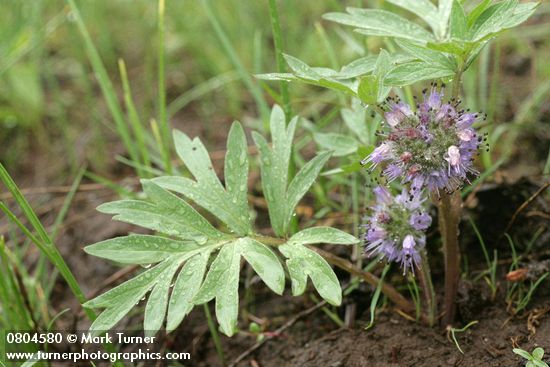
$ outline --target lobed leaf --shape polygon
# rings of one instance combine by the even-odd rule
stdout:
[[[358,88],[357,94],[361,101],[369,105],[376,104],[378,101],[379,89],[380,85],[380,81],[378,77],[374,75],[369,75],[362,77],[359,83]]]
[[[321,153],[305,164],[292,181],[289,186],[286,195],[285,203],[286,203],[285,209],[286,211],[285,221],[283,224],[284,233],[286,233],[288,225],[294,213],[294,209],[300,200],[309,189],[318,176],[322,168],[331,156],[332,152],[321,152]]]
[[[124,317],[157,283],[160,275],[168,268],[172,265],[174,260],[166,260],[128,281],[85,303],[83,306],[90,308],[107,308],[97,318],[90,327],[90,332],[94,335],[98,335],[105,331],[110,329]]]
[[[142,185],[144,190],[148,197],[148,201],[142,200],[124,200],[116,201],[100,205],[97,210],[103,213],[110,214],[115,214],[114,219],[147,228],[170,236],[174,236],[186,240],[194,240],[200,242],[204,242],[209,238],[221,238],[223,234],[216,229],[203,217],[187,203],[175,195],[170,193],[151,181],[147,180],[142,180]]]
[[[178,261],[173,261],[159,276],[156,284],[149,297],[145,308],[144,321],[143,325],[146,336],[154,336],[162,326],[165,318],[168,302],[170,286],[173,278],[181,263]]]
[[[285,236],[296,205],[315,180],[323,166],[330,156],[330,152],[322,153],[307,163],[298,173],[291,183],[288,183],[289,165],[293,139],[298,119],[292,119],[286,128],[284,114],[280,106],[274,106],[271,114],[270,127],[273,142],[271,150],[266,140],[262,135],[254,132],[252,135],[260,154],[260,162],[263,193],[266,199],[272,228],[278,236]]]
[[[452,39],[464,40],[468,40],[468,20],[466,16],[465,12],[459,0],[454,0],[452,7],[450,23],[450,35]]]
[[[338,279],[329,264],[320,255],[304,246],[289,243],[279,246],[279,249],[287,259],[287,265],[291,279],[293,295],[297,296],[303,293],[306,287],[307,277],[311,278],[313,284],[323,299],[333,305],[340,305],[342,298],[342,291]]]
[[[247,233],[251,230],[247,195],[248,183],[248,173],[249,169],[248,152],[248,147],[246,137],[243,129],[240,123],[234,121],[229,132],[227,143],[227,151],[224,163],[224,174],[226,190],[230,198],[230,202],[234,207],[236,213],[241,217],[243,234]]]
[[[431,27],[433,31],[437,33],[440,29],[439,18],[439,13],[437,7],[429,0],[388,0],[388,2],[400,7],[413,13],[422,19]]]
[[[434,40],[432,34],[420,26],[396,14],[384,10],[372,9],[346,8],[348,14],[344,13],[328,13],[323,16],[325,19],[346,25],[356,27],[358,32],[363,34],[377,36],[383,36],[408,39],[427,42]]]
[[[216,258],[213,262],[200,289],[192,301],[195,304],[205,303],[216,298],[216,316],[220,324],[222,332],[229,336],[233,335],[237,323],[238,311],[238,294],[240,263],[241,256],[245,257],[260,277],[275,293],[282,294],[284,287],[284,271],[276,255],[264,245],[250,238],[245,237],[223,246]]]
[[[507,0],[489,6],[477,17],[471,26],[469,38],[473,41],[479,42],[492,37],[500,31],[514,27],[522,23],[534,13],[538,3],[525,3],[519,4],[517,0]]]
[[[250,218],[248,210],[247,189],[248,167],[247,145],[243,129],[237,121],[232,126],[228,139],[228,149],[225,162],[226,188],[225,190],[214,171],[208,153],[200,140],[196,138],[192,140],[185,134],[178,131],[174,131],[174,140],[178,154],[197,181],[183,177],[175,176],[156,177],[153,181],[162,187],[179,193],[194,201],[217,217],[236,233],[245,236],[251,229]]]
[[[453,4],[453,0],[438,0],[438,17],[439,25],[438,30],[436,33],[438,40],[442,40],[446,38],[449,26],[449,20],[451,15]]]
[[[358,150],[358,144],[357,140],[352,137],[345,135],[337,133],[325,133],[317,132],[313,134],[313,137],[316,142],[322,149],[332,151],[333,156],[343,156],[348,155]]]
[[[147,235],[128,235],[130,236],[119,237],[110,239],[85,247],[84,250],[88,254],[124,264],[151,264],[160,262],[175,254],[196,250],[201,246],[193,241],[178,241],[163,237]]]
[[[203,280],[208,260],[210,256],[210,251],[205,251],[190,258],[183,266],[175,282],[168,307],[167,320],[167,325],[166,327],[168,332],[173,331],[181,322],[184,318],[194,307],[192,300],[197,294],[199,290]]]
[[[343,121],[348,128],[355,133],[356,137],[364,144],[368,144],[369,138],[369,132],[367,127],[366,116],[366,110],[358,99],[353,99],[352,102],[351,108],[345,108],[341,109],[340,113]]]
[[[238,311],[238,292],[240,261],[240,254],[238,251],[238,246],[233,242],[222,247],[212,264],[200,289],[192,301],[195,304],[207,303],[216,297],[216,316],[220,325],[222,332],[229,336],[233,334],[236,326]]]
[[[305,229],[292,236],[288,241],[288,243],[302,245],[321,243],[340,244],[344,245],[349,244],[355,244],[360,241],[356,237],[335,228],[321,226],[319,227],[314,227]]]
[[[396,40],[396,42],[402,49],[416,58],[423,61],[427,64],[443,69],[449,70],[449,72],[454,73],[457,68],[456,62],[454,58],[450,58],[443,53],[438,51],[432,50],[428,48],[415,44],[405,40]]]
[[[385,82],[386,84],[396,86],[404,86],[412,84],[419,81],[447,77],[454,74],[451,70],[439,67],[423,62],[412,62],[406,64],[398,65],[390,71],[386,77]]]

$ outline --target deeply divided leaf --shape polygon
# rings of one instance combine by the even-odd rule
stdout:
[[[289,184],[288,180],[290,159],[294,134],[298,120],[297,118],[292,119],[286,128],[283,110],[278,106],[274,106],[271,116],[270,127],[272,139],[272,149],[268,144],[264,137],[256,132],[252,134],[259,151],[263,192],[267,202],[272,227],[277,236],[285,236],[296,205],[317,178],[322,167],[330,157],[330,152],[321,153],[306,164]]]

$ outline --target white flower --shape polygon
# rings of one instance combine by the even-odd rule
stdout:
[[[473,138],[474,134],[472,130],[460,130],[457,135],[458,135],[459,139],[463,141],[469,141]]]
[[[415,247],[416,243],[413,236],[412,235],[408,235],[404,238],[403,243],[403,249],[412,249]]]
[[[452,166],[458,166],[460,162],[460,152],[458,147],[453,145],[452,145],[448,148],[446,156],[443,158]]]

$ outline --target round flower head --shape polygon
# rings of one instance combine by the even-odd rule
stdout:
[[[400,263],[405,274],[409,269],[414,272],[414,266],[420,266],[420,251],[425,245],[425,231],[431,224],[432,218],[423,211],[422,204],[425,199],[421,198],[420,192],[410,194],[405,188],[400,195],[393,197],[386,188],[379,186],[374,189],[377,204],[371,208],[372,212],[366,222],[364,239],[368,256],[380,255],[388,261],[394,261]]]
[[[468,175],[478,175],[473,165],[474,156],[485,139],[476,132],[471,125],[482,116],[458,108],[461,102],[452,100],[448,103],[442,103],[443,92],[433,85],[429,95],[423,91],[423,102],[417,104],[416,112],[403,102],[389,98],[385,118],[389,131],[384,140],[371,154],[362,161],[363,165],[369,163],[374,167],[383,162],[387,163],[382,174],[390,181],[400,178],[403,183],[411,182],[411,192],[415,192],[426,186],[430,191],[442,189],[451,192],[462,186],[465,181],[469,182]]]

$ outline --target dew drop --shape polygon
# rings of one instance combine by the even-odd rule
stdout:
[[[199,245],[205,245],[208,240],[209,239],[205,236],[198,236],[200,237],[196,237],[195,240]]]

